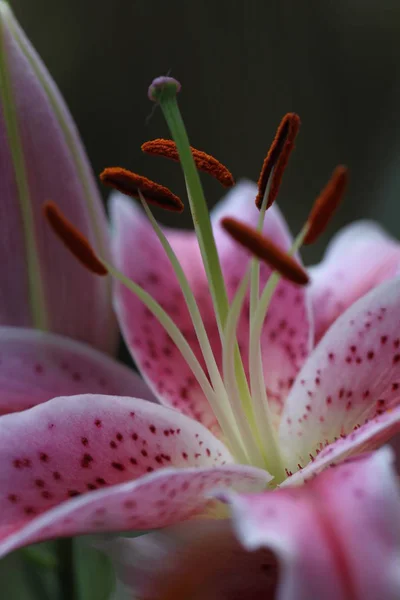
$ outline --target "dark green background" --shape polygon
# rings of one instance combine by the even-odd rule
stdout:
[[[14,11],[58,83],[76,119],[96,172],[108,165],[118,164],[143,173],[183,192],[178,166],[141,155],[140,144],[148,138],[164,136],[167,132],[159,111],[147,120],[152,108],[147,98],[147,86],[153,77],[170,71],[183,85],[180,101],[193,145],[213,153],[230,167],[236,177],[257,178],[262,161],[281,116],[288,111],[297,111],[302,119],[302,130],[282,190],[280,202],[292,228],[299,229],[311,203],[337,163],[345,163],[351,168],[351,184],[346,203],[325,238],[310,256],[318,256],[330,234],[345,222],[367,216],[382,220],[394,234],[398,233],[399,145],[398,136],[400,3],[396,0],[203,0],[197,3],[189,0],[13,0]],[[221,190],[214,183],[206,182],[210,205],[218,199]],[[179,226],[190,223],[187,214],[179,222]]]

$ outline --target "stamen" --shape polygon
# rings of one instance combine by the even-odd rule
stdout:
[[[258,209],[261,209],[264,196],[269,179],[273,170],[271,183],[266,208],[270,207],[277,197],[282,178],[289,159],[290,155],[294,148],[294,143],[300,127],[300,117],[295,113],[288,113],[283,118],[278,128],[273,142],[263,164],[258,183],[258,192],[255,203]]]
[[[190,147],[191,151],[197,168],[201,171],[205,172],[217,179],[223,186],[228,188],[234,185],[235,181],[230,171],[220,162],[214,157],[191,146]],[[167,139],[156,139],[145,142],[141,147],[143,152],[153,155],[165,157],[180,163],[180,157],[175,142]]]
[[[213,410],[220,424],[234,455],[241,458],[241,462],[248,462],[241,445],[240,438],[237,434],[237,426],[231,414],[230,404],[226,392],[201,315],[197,302],[185,273],[178,259],[167,238],[158,224],[140,191],[139,194],[142,205],[158,238],[166,253],[180,285],[195,330],[213,388],[218,399],[217,403],[211,404]]]
[[[239,243],[260,259],[264,261],[288,280],[299,285],[306,285],[309,281],[308,275],[298,262],[291,256],[284,252],[255,229],[233,218],[227,217],[220,221],[224,229]]]
[[[265,448],[268,459],[268,470],[274,473],[276,483],[279,483],[285,479],[285,474],[275,430],[272,423],[272,414],[269,406],[264,377],[260,342],[262,330],[269,305],[280,279],[280,275],[274,271],[269,278],[263,290],[255,311],[252,315],[250,326],[249,363],[249,371],[254,410],[259,434],[264,441]],[[292,257],[301,247],[304,237],[303,229],[296,238],[289,253]]]
[[[140,299],[143,303],[156,318],[175,344],[197,380],[203,392],[213,407],[217,401],[214,391],[199,361],[182,333],[173,321],[157,301],[153,299],[151,295],[105,260],[98,258],[88,241],[66,218],[53,202],[47,202],[44,207],[44,214],[55,232],[75,257],[83,263],[88,269],[97,274],[102,275],[109,273]],[[218,411],[216,415],[218,420]]]
[[[239,321],[248,285],[249,273],[247,272],[241,282],[230,305],[224,334],[222,355],[223,359],[223,370],[225,382],[234,415],[251,464],[265,468],[264,458],[262,454],[262,443],[259,448],[260,440],[257,435],[257,429],[254,430],[255,423],[251,405],[250,403],[251,415],[249,415],[243,403],[243,397],[240,391],[237,378],[235,360],[235,351],[237,339],[236,335]]]
[[[334,171],[329,181],[316,200],[310,214],[307,222],[309,227],[304,240],[304,244],[311,244],[323,233],[328,223],[341,201],[344,195],[348,180],[348,169],[344,166],[338,166]]]
[[[88,241],[63,214],[54,202],[46,202],[43,208],[44,215],[55,233],[76,258],[90,271],[95,274],[102,276],[107,275],[108,271],[104,264],[98,257]]]
[[[139,199],[139,195],[138,190],[140,190],[148,203],[156,205],[164,209],[180,213],[184,210],[184,205],[179,197],[166,187],[156,183],[147,178],[120,167],[111,167],[105,169],[100,176],[102,183],[117,190],[126,195],[134,198]]]

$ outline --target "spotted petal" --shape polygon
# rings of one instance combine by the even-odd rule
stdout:
[[[375,417],[348,435],[344,436],[329,444],[319,452],[315,459],[309,462],[304,468],[300,469],[290,476],[281,486],[291,486],[301,484],[309,480],[328,467],[335,467],[341,462],[360,453],[373,450],[381,446],[390,440],[398,456],[399,446],[399,439],[397,434],[400,432],[400,405],[393,409],[386,411],[382,414]]]
[[[400,278],[395,278],[382,284],[357,301],[335,322],[313,352],[299,375],[287,400],[280,428],[280,438],[289,470],[295,469],[298,463],[303,467],[323,446],[346,434],[375,416],[398,405],[400,400]]]
[[[119,578],[130,597],[144,597],[158,600],[195,598],[199,600],[237,599],[296,600],[338,599],[373,600],[380,598],[395,600],[400,592],[398,569],[400,554],[400,500],[398,484],[391,465],[392,457],[387,448],[378,453],[326,472],[302,488],[281,490],[250,495],[227,493],[218,494],[231,506],[234,520],[191,522],[134,540],[120,539],[102,545],[112,556]]]
[[[387,235],[376,223],[365,221],[360,221],[345,227],[333,240],[328,247],[323,260],[319,265],[310,268],[311,282],[310,288],[314,312],[316,340],[318,341],[335,320],[339,316],[354,302],[383,281],[392,277],[398,272],[400,265],[400,247],[398,243]]]
[[[213,428],[215,420],[208,404],[175,346],[155,320],[131,293],[117,283],[116,290],[116,308],[125,337],[135,360],[161,401],[173,406]],[[193,327],[174,273],[157,238],[140,210],[120,195],[113,195],[111,209],[115,231],[114,252],[118,266],[135,281],[139,283],[157,299],[185,335],[199,359],[200,353]],[[263,332],[262,347],[266,368],[266,381],[271,400],[278,413],[284,398],[309,350],[310,342],[310,327],[305,291],[282,281],[272,302]],[[232,297],[249,263],[249,255],[230,239],[220,226],[220,219],[229,213],[256,225],[259,214],[254,204],[256,189],[254,185],[246,182],[236,186],[212,215],[213,226],[229,296]],[[192,232],[164,230],[184,269],[197,299],[217,361],[221,364],[221,349],[215,316],[197,242]],[[273,206],[267,215],[265,231],[277,245],[287,250],[291,244],[291,237],[278,210]],[[241,319],[238,336],[246,368],[248,360],[248,309]],[[265,266],[261,267],[262,283],[266,280],[271,271]]]
[[[286,397],[301,366],[311,350],[312,338],[311,314],[307,289],[296,286],[283,279],[279,284],[270,304],[262,332],[261,345],[265,379],[271,410],[275,417],[279,417]],[[255,185],[249,182],[242,182],[217,206],[212,215],[216,239],[229,297],[232,298],[249,262],[249,254],[244,250],[226,234],[220,225],[220,220],[226,216],[233,216],[255,227],[260,213],[253,202],[257,192]],[[288,252],[293,240],[282,215],[275,204],[267,211],[263,230],[264,234],[280,248]],[[248,306],[247,302],[238,327],[238,338],[242,356],[247,369],[249,356],[248,351],[249,329]],[[263,263],[260,267],[260,290],[267,281],[273,271]]]
[[[103,393],[134,396],[154,400],[154,396],[141,378],[131,370],[86,345],[63,337],[34,330],[10,327],[0,327],[0,414],[10,413],[26,409],[62,394],[95,393]]]
[[[128,290],[118,282],[115,287],[115,307],[124,336],[133,357],[142,374],[161,402],[177,409],[201,422],[211,429],[217,428],[215,417],[204,395],[187,364],[167,333],[142,303]],[[161,244],[144,214],[139,208],[120,194],[114,194],[111,203],[111,215],[115,231],[114,242],[114,257],[119,268],[129,277],[149,292],[162,306],[174,321],[190,343],[199,359],[200,351],[188,311],[175,275]],[[203,316],[209,327],[210,336],[214,342],[218,334],[208,290],[206,288],[197,244],[193,235],[187,232],[174,233],[174,241],[184,247],[185,265],[190,264],[188,275],[198,298],[201,302]]]
[[[0,520],[0,555],[30,542],[65,535],[73,535],[85,532],[158,527],[182,520],[202,510],[208,502],[207,492],[219,485],[258,488],[264,486],[269,478],[265,471],[234,465],[229,451],[202,425],[172,410],[139,399],[109,396],[82,395],[58,398],[21,413],[0,417],[0,486],[2,490]]]

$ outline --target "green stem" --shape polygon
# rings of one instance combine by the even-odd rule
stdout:
[[[76,591],[76,587],[74,567],[74,554],[73,539],[60,539],[56,543],[59,566],[59,600],[79,600]]]
[[[32,592],[34,598],[38,600],[51,600],[50,594],[44,582],[43,577],[40,571],[37,566],[25,560],[23,562],[23,570],[25,575],[25,579],[30,591]]]

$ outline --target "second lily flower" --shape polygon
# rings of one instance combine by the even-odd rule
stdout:
[[[7,4],[0,1],[0,181],[1,195],[0,224],[2,231],[0,238],[1,265],[0,272],[0,324],[35,328],[61,334],[86,342],[106,352],[115,350],[117,332],[112,313],[109,282],[96,279],[73,260],[55,238],[44,222],[41,209],[46,200],[53,199],[85,233],[99,252],[108,254],[108,239],[104,209],[89,164],[74,123],[54,82],[37,54],[14,18]]]

